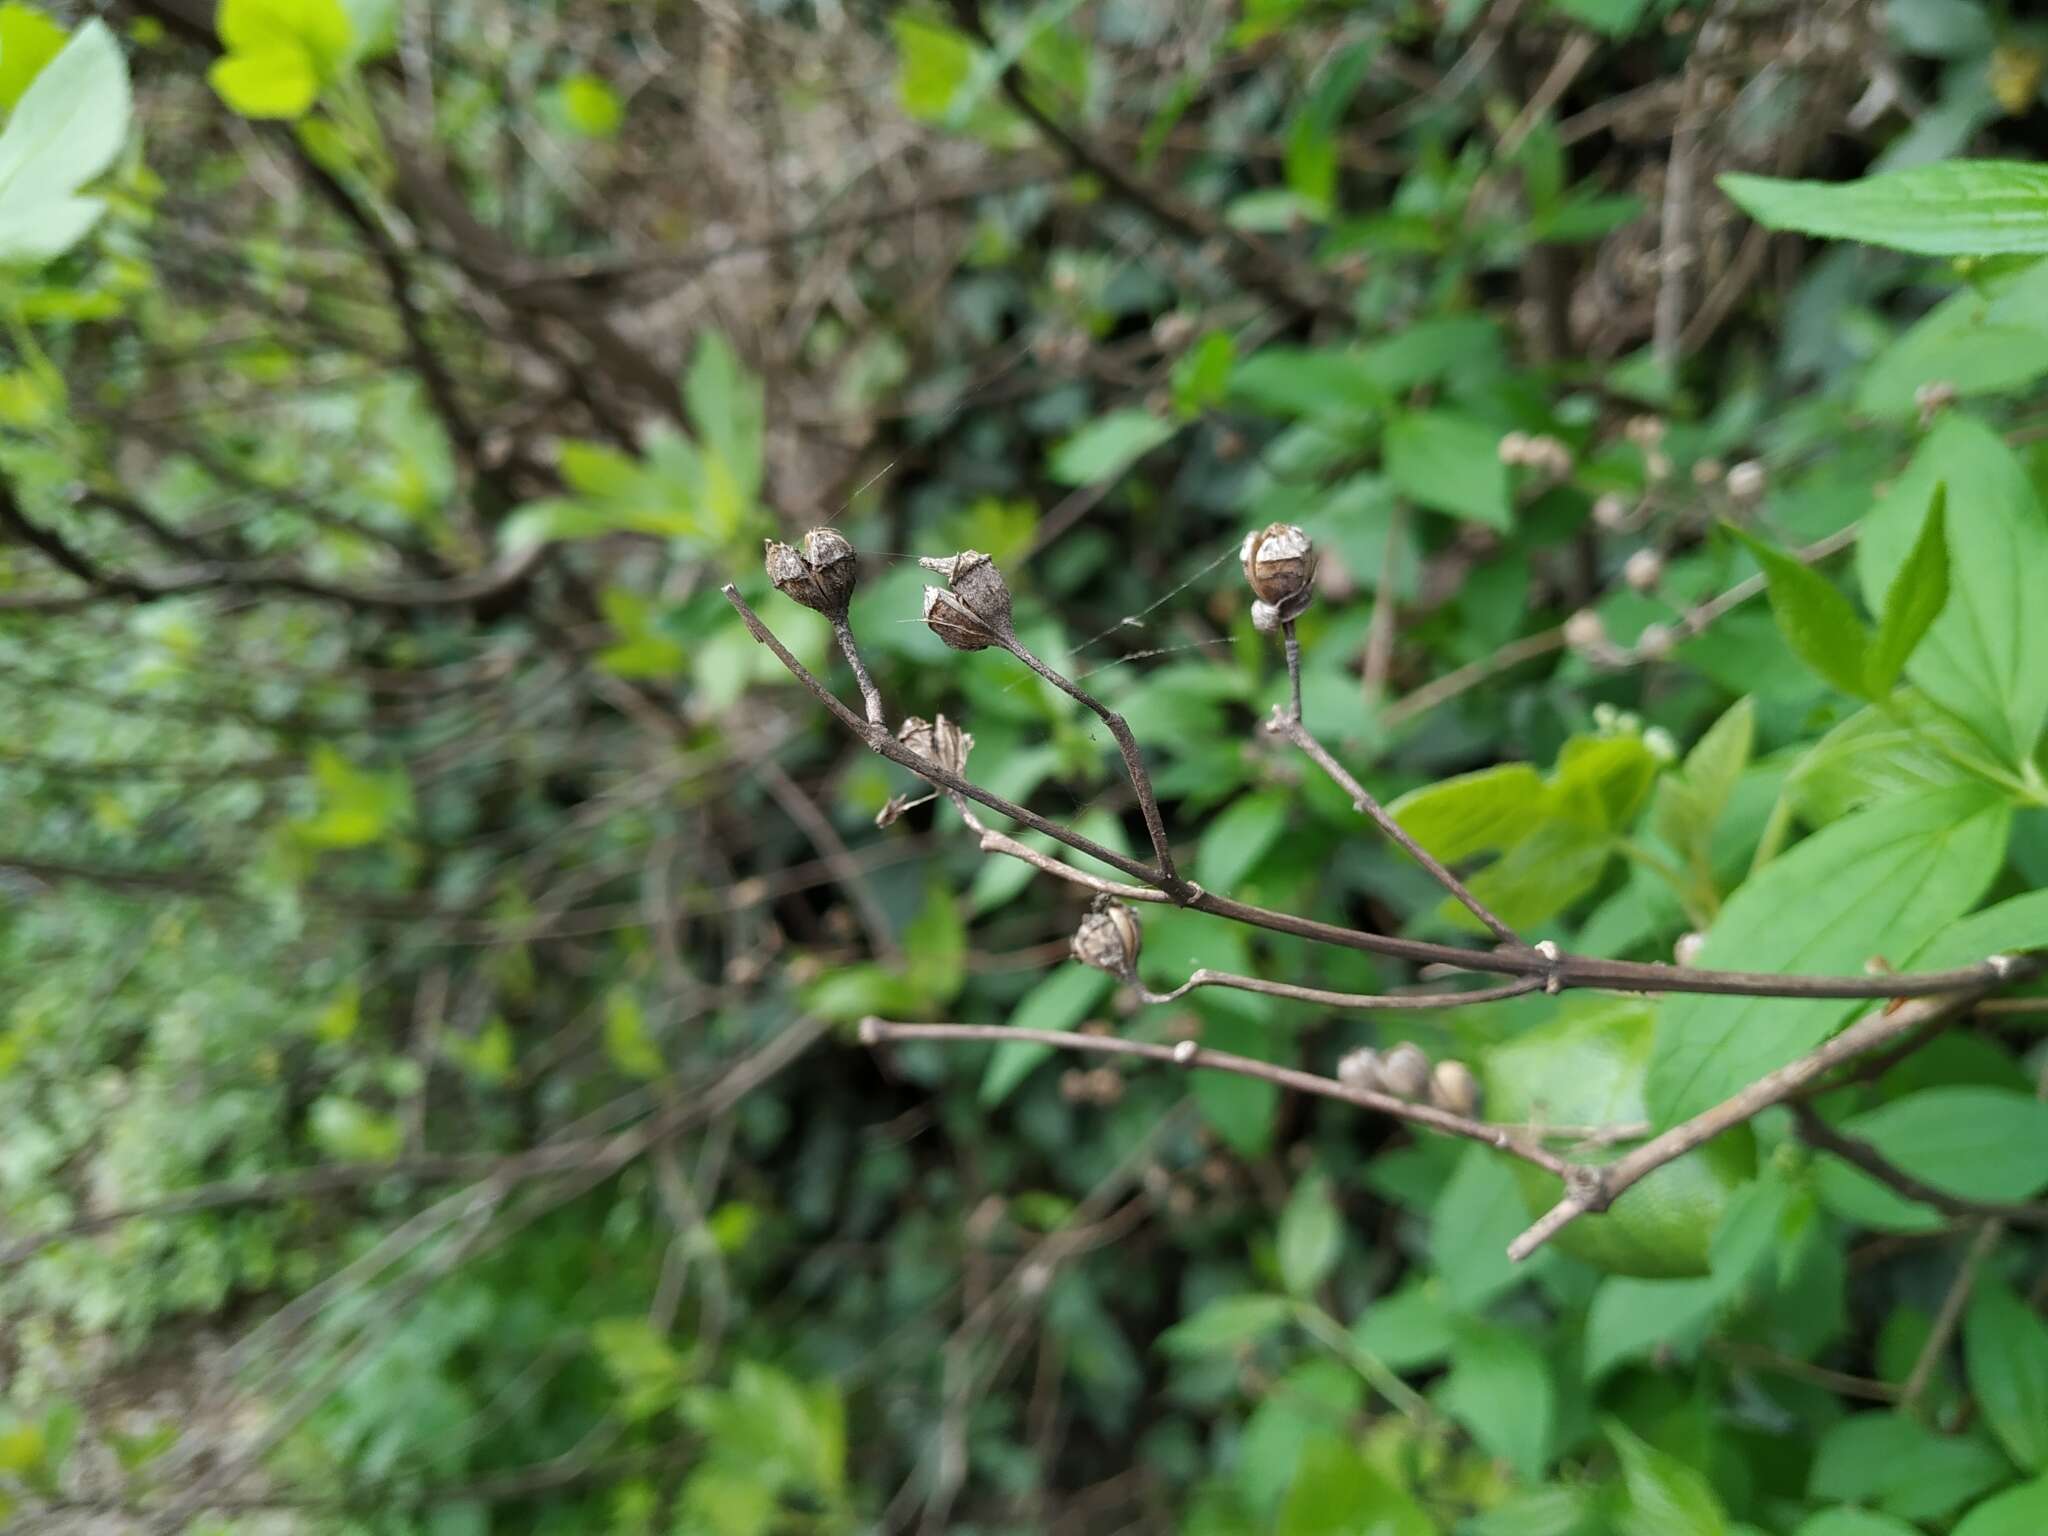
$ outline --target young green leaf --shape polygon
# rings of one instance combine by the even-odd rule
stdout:
[[[1949,560],[1946,531],[1946,485],[1937,481],[1932,501],[1918,539],[1887,590],[1877,633],[1867,655],[1866,686],[1870,696],[1879,698],[1890,691],[1910,656],[1939,615],[1949,596]]]
[[[1781,631],[1800,658],[1838,690],[1859,697],[1868,697],[1870,635],[1845,596],[1817,572],[1731,523],[1723,526],[1756,557],[1766,577],[1771,608]]]
[[[1978,1280],[1964,1324],[1965,1357],[1969,1386],[1993,1434],[2021,1467],[2037,1473],[2048,1469],[2048,1325],[2001,1280],[1989,1276]]]
[[[1148,452],[1170,439],[1177,429],[1173,424],[1137,409],[1117,410],[1087,425],[1060,442],[1052,451],[1049,468],[1054,479],[1062,484],[1080,486],[1115,478]]]
[[[2048,166],[2026,162],[1956,160],[1892,172],[1845,183],[1801,181],[1732,173],[1719,177],[1718,186],[1763,226],[1829,238],[1848,239],[1926,255],[1986,255],[2048,251]]]
[[[2048,1477],[2043,1477],[1998,1494],[1971,1509],[1954,1528],[1952,1536],[2036,1536],[2048,1527]]]
[[[1538,1481],[1549,1457],[1556,1412],[1556,1393],[1548,1361],[1525,1333],[1503,1326],[1469,1320],[1458,1327],[1442,1401],[1446,1410],[1469,1430],[1480,1448],[1508,1462],[1525,1480]]]
[[[1890,492],[1863,522],[1855,560],[1863,601],[1873,611],[1881,610],[1892,584],[1920,538],[1936,484],[1944,485],[1950,596],[1905,666],[1906,675],[1933,700],[1968,724],[1999,759],[2016,766],[2031,755],[2048,715],[2048,606],[2036,594],[2048,589],[2048,519],[2024,463],[1994,430],[1978,420],[1951,411],[1936,425]]]
[[[1280,1327],[1293,1317],[1295,1304],[1287,1297],[1270,1294],[1255,1293],[1218,1297],[1165,1331],[1158,1339],[1158,1347],[1173,1355],[1200,1355],[1231,1351]]]
[[[1300,1297],[1310,1295],[1327,1279],[1340,1254],[1343,1232],[1341,1215],[1332,1196],[1328,1180],[1320,1175],[1299,1180],[1282,1214],[1277,1235],[1277,1256],[1282,1279],[1289,1292]]]
[[[1696,1468],[1638,1438],[1617,1421],[1610,1420],[1603,1426],[1621,1461],[1630,1506],[1621,1528],[1630,1536],[1725,1536],[1728,1526],[1724,1512],[1706,1477]]]
[[[33,77],[0,134],[0,262],[35,262],[49,259],[70,248],[90,230],[104,208],[100,199],[77,196],[77,190],[109,168],[126,137],[131,113],[128,74],[119,46],[104,23],[94,18],[80,26],[62,50]]]

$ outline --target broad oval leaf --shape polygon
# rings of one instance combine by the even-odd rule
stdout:
[[[1731,896],[1708,936],[1700,966],[1789,974],[1856,973],[1872,955],[1902,960],[1976,901],[2002,862],[2010,816],[2007,803],[1977,788],[1968,787],[1872,806],[1825,827],[1763,868]],[[1667,1126],[1710,1107],[1827,1038],[1857,1006],[1853,1001],[1683,994],[1668,999],[1662,1010],[1647,1080],[1648,1108],[1653,1122]]]

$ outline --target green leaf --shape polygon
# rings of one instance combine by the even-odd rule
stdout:
[[[1992,954],[2015,954],[2048,948],[2048,890],[2037,890],[2007,899],[1961,919],[1940,931],[1910,958],[1912,969],[1937,970],[1972,964]]]
[[[1627,1536],[1722,1536],[1729,1530],[1725,1515],[1706,1477],[1695,1468],[1638,1438],[1618,1421],[1607,1420],[1602,1427],[1620,1458],[1629,1500],[1628,1509],[1619,1529]]]
[[[1747,696],[1729,708],[1697,742],[1677,774],[1666,774],[1657,784],[1653,826],[1659,837],[1675,850],[1704,864],[1709,859],[1711,836],[1750,761],[1755,737],[1754,701]]]
[[[395,1117],[373,1110],[352,1099],[329,1094],[315,1101],[309,1113],[308,1124],[312,1138],[337,1160],[349,1162],[389,1162],[397,1156],[403,1145],[403,1133]]]
[[[67,38],[64,30],[34,8],[9,0],[0,6],[0,113],[12,111],[36,75],[61,51]]]
[[[1014,1027],[1068,1031],[1086,1019],[1114,981],[1107,973],[1076,963],[1057,968],[1027,994],[1008,1020]],[[991,1054],[979,1088],[979,1102],[990,1109],[1003,1102],[1035,1067],[1053,1055],[1053,1047],[1027,1042],[1004,1042]]]
[[[2003,861],[2010,812],[2004,801],[1968,787],[1877,805],[1834,822],[1768,864],[1733,893],[1708,934],[1700,966],[1795,974],[1859,972],[1871,955],[1904,957],[1971,906]],[[1653,1122],[1667,1126],[1717,1104],[1757,1078],[1799,1056],[1834,1032],[1855,1006],[1852,1002],[1684,994],[1668,999],[1662,1010],[1647,1081],[1648,1108]]]
[[[1458,862],[1487,849],[1507,846],[1518,840],[1530,824],[1547,814],[1548,789],[1537,769],[1525,763],[1509,763],[1444,780],[1400,797],[1388,809],[1404,829],[1441,861]]]
[[[1815,1498],[1873,1504],[1883,1512],[1913,1521],[1939,1520],[1960,1505],[2011,1477],[2011,1466],[1991,1443],[1978,1434],[1942,1435],[1899,1413],[1874,1412],[1854,1415],[1834,1425],[1822,1438],[1809,1473],[1808,1493]]]
[[[99,199],[77,197],[78,190],[110,167],[126,137],[132,110],[127,71],[118,45],[104,23],[94,18],[81,25],[61,51],[35,74],[0,134],[0,262],[31,262],[52,259],[82,238],[103,211]]]
[[[1869,365],[1857,390],[1857,410],[1904,421],[1918,413],[1921,388],[1937,382],[1963,398],[2009,391],[2048,374],[2048,261],[2034,262],[2017,273],[1991,275],[1943,301],[1883,350]]]
[[[1952,1536],[2037,1536],[2048,1527],[2048,1476],[2005,1491],[1972,1508],[1954,1528]]]
[[[1334,202],[1337,178],[1336,134],[1343,115],[1379,48],[1379,39],[1375,37],[1347,46],[1328,60],[1289,127],[1283,165],[1288,184],[1306,203],[1327,215]]]
[[[1204,1123],[1234,1151],[1243,1157],[1260,1157],[1270,1150],[1280,1099],[1280,1088],[1269,1082],[1225,1072],[1201,1071],[1193,1074],[1191,1091]],[[1269,1061],[1275,1054],[1271,1028],[1253,1019],[1219,1005],[1205,1009],[1202,1042],[1210,1048]]]
[[[1977,1282],[1964,1323],[1965,1362],[1970,1390],[1984,1415],[1987,1426],[2020,1467],[2033,1473],[2048,1470],[2048,1325],[1999,1278],[1984,1275]]]
[[[302,116],[351,61],[355,42],[354,28],[342,0],[220,0],[215,25],[226,52],[209,70],[209,80],[227,105],[245,117],[288,120]]]
[[[1481,422],[1445,411],[1403,412],[1391,418],[1384,437],[1385,472],[1403,494],[1421,506],[1471,520],[1505,531],[1511,523],[1508,470],[1499,457],[1500,431]]]
[[[1294,1315],[1295,1303],[1285,1296],[1254,1293],[1215,1298],[1161,1334],[1157,1347],[1172,1355],[1200,1355],[1230,1352],[1286,1324]]]
[[[1633,31],[1647,8],[1647,0],[1551,0],[1552,8],[1610,37],[1622,37]]]
[[[2048,1161],[2040,1153],[2048,1144],[2048,1103],[2022,1092],[1990,1087],[1956,1086],[1925,1089],[1846,1120],[1842,1130],[1873,1145],[1891,1162],[1925,1182],[1965,1199],[2012,1202],[2030,1199],[2048,1185]]]
[[[1944,487],[1950,596],[1906,665],[1906,675],[1934,701],[1963,718],[2002,761],[2016,766],[2030,756],[2048,719],[2048,670],[2038,660],[2048,653],[2048,606],[2036,595],[2048,587],[2048,518],[2023,463],[1991,427],[1954,411],[1940,420],[1888,494],[1864,521],[1855,558],[1865,604],[1876,612],[1920,539],[1937,484]]]
[[[1718,185],[1730,198],[1764,226],[1827,238],[1848,239],[1926,255],[1987,255],[2048,251],[2048,166],[2026,162],[1954,160],[1892,172],[1845,183],[1801,181],[1731,173],[1718,177]]]
[[[1050,459],[1050,474],[1059,483],[1078,486],[1115,478],[1148,452],[1170,439],[1177,430],[1174,424],[1138,409],[1117,410],[1080,428],[1053,448]]]
[[[1431,1215],[1429,1251],[1444,1282],[1447,1299],[1458,1309],[1473,1312],[1529,1276],[1530,1270],[1507,1259],[1506,1247],[1529,1221],[1517,1184],[1504,1159],[1490,1149],[1474,1146],[1463,1152]]]
[[[1841,692],[1867,698],[1869,635],[1846,597],[1816,571],[1730,523],[1727,530],[1751,551],[1762,567],[1768,583],[1770,606],[1781,630],[1794,650],[1811,668]]]
[[[1556,1395],[1548,1363],[1534,1343],[1519,1330],[1487,1323],[1467,1322],[1457,1328],[1451,1356],[1451,1369],[1442,1389],[1442,1407],[1467,1428],[1481,1449],[1508,1462],[1522,1477],[1533,1482],[1540,1478],[1549,1456],[1556,1413]]]
[[[564,77],[554,88],[554,101],[563,123],[573,132],[586,138],[611,139],[616,137],[623,122],[624,105],[617,93],[605,80],[592,74],[580,72]]]
[[[1328,1277],[1340,1257],[1343,1232],[1342,1219],[1326,1177],[1315,1175],[1299,1179],[1282,1213],[1277,1235],[1277,1256],[1282,1279],[1289,1292],[1297,1296],[1310,1296]]]
[[[1879,629],[1867,657],[1866,687],[1871,697],[1880,697],[1889,692],[1910,657],[1947,602],[1949,593],[1949,559],[1946,534],[1946,486],[1937,483],[1929,511],[1913,548],[1892,579],[1881,608]]]
[[[762,485],[765,405],[761,380],[749,376],[724,336],[715,330],[704,333],[684,379],[683,394],[691,422],[700,440],[708,466],[722,467],[737,506],[727,516],[733,524],[751,511]]]
[[[1286,790],[1260,791],[1237,799],[1203,831],[1195,862],[1194,879],[1207,889],[1223,892],[1234,890],[1274,845],[1285,829],[1291,813],[1293,798]]]
[[[1587,1380],[1596,1380],[1617,1364],[1667,1348],[1689,1356],[1707,1330],[1719,1303],[1719,1284],[1713,1279],[1648,1280],[1612,1275],[1601,1282],[1588,1309],[1584,1339],[1584,1369]]]
[[[1891,1516],[1847,1506],[1840,1506],[1811,1516],[1796,1529],[1794,1536],[1921,1536],[1917,1529]]]
[[[1325,1433],[1309,1441],[1273,1530],[1275,1536],[1434,1536],[1439,1528],[1414,1500],[1340,1436]]]
[[[966,976],[966,930],[951,889],[938,881],[931,882],[918,916],[907,925],[903,934],[906,978],[926,1007],[938,1007],[957,996]]]
[[[606,998],[604,1038],[607,1055],[619,1070],[631,1076],[652,1080],[664,1075],[666,1066],[647,1031],[644,1013],[634,995],[624,988],[614,988]]]
[[[1175,413],[1184,418],[1191,418],[1221,403],[1227,391],[1235,356],[1235,343],[1229,332],[1214,330],[1205,334],[1175,362],[1170,379]]]

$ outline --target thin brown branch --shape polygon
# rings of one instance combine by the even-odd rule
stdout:
[[[1215,986],[1289,999],[1333,1008],[1384,1011],[1420,1010],[1473,1005],[1522,996],[1543,987],[1541,977],[1522,978],[1502,985],[1463,992],[1362,994],[1333,991],[1202,968],[1197,969],[1185,982],[1165,993],[1155,993],[1141,988],[1138,995],[1149,1005],[1169,1003],[1203,987]]]
[[[1204,1047],[1189,1039],[1170,1046],[1112,1036],[996,1025],[958,1024],[898,1024],[870,1016],[860,1022],[860,1039],[869,1046],[917,1040],[996,1044],[1031,1043],[1068,1051],[1133,1057],[1194,1069],[1219,1071],[1338,1101],[1489,1146],[1562,1178],[1574,1166],[1545,1149],[1518,1137],[1513,1130],[1379,1092],[1347,1086],[1336,1079]]]
[[[1519,1261],[1527,1258],[1563,1228],[1584,1215],[1604,1211],[1629,1188],[1659,1168],[1692,1151],[1732,1127],[1785,1100],[1835,1066],[1972,1005],[1989,982],[1944,996],[1925,997],[1867,1015],[1816,1049],[1770,1073],[1718,1105],[1658,1135],[1609,1165],[1573,1168],[1564,1198],[1509,1245],[1509,1257]],[[2030,974],[2036,967],[2031,961],[2022,963]]]
[[[2026,970],[2008,957],[1994,957],[1979,964],[1935,972],[1815,976],[1698,969],[1665,964],[1620,961],[1560,952],[1553,946],[1509,947],[1486,951],[1353,929],[1259,907],[1182,883],[1170,888],[1157,870],[967,780],[903,745],[887,732],[868,725],[789,652],[730,583],[721,590],[749,631],[831,715],[876,753],[937,786],[974,801],[1147,884],[1160,887],[1181,906],[1273,932],[1403,960],[1500,975],[1541,978],[1547,987],[1809,998],[1905,998],[1952,994],[1965,1000]]]
[[[1901,1413],[1911,1413],[1926,1389],[1959,1324],[1980,1267],[2004,1234],[2004,1224],[1995,1218],[1983,1221],[1969,1246],[1898,1398]]]
[[[2048,1205],[1977,1201],[1955,1196],[1900,1169],[1868,1141],[1847,1134],[1830,1125],[1807,1101],[1793,1105],[1796,1128],[1803,1141],[1851,1164],[1905,1198],[1930,1207],[1949,1217],[2001,1220],[2013,1225],[2048,1228]]]

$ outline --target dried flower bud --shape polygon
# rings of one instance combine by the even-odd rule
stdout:
[[[1090,1091],[1088,1071],[1078,1068],[1068,1068],[1062,1072],[1059,1081],[1059,1090],[1062,1098],[1070,1103],[1082,1103],[1088,1098]]]
[[[844,619],[857,581],[858,561],[854,548],[844,536],[832,528],[815,528],[804,536],[801,550],[775,540],[766,541],[764,565],[769,578],[779,592],[802,605],[836,619]]]
[[[1923,383],[1915,389],[1914,401],[1918,412],[1919,422],[1923,429],[1931,426],[1936,417],[1955,402],[1957,395],[1956,386],[1949,380],[1934,380]]]
[[[1766,471],[1760,462],[1752,459],[1739,463],[1728,471],[1726,479],[1727,490],[1732,497],[1739,501],[1753,501],[1762,494],[1766,483]]]
[[[1273,606],[1284,619],[1292,619],[1307,605],[1315,574],[1315,558],[1312,542],[1299,526],[1275,522],[1262,531],[1248,533],[1241,548],[1241,562],[1247,581],[1257,598]]]
[[[1091,1070],[1087,1073],[1089,1096],[1097,1105],[1112,1105],[1120,1101],[1124,1090],[1123,1076],[1112,1067],[1102,1066]]]
[[[1338,1062],[1336,1075],[1340,1083],[1353,1090],[1376,1092],[1383,1091],[1380,1053],[1369,1047],[1361,1047],[1345,1054]]]
[[[1528,433],[1517,430],[1502,435],[1497,446],[1497,455],[1501,463],[1512,466],[1526,465],[1532,462],[1531,453],[1533,441]]]
[[[1726,466],[1717,458],[1708,455],[1694,462],[1691,472],[1694,483],[1701,488],[1710,487],[1724,478]]]
[[[1606,630],[1600,615],[1593,609],[1581,609],[1571,615],[1564,625],[1564,638],[1567,645],[1575,651],[1585,652],[1597,649],[1606,642]]]
[[[1431,1103],[1451,1113],[1468,1117],[1476,1112],[1479,1101],[1479,1087],[1475,1076],[1463,1062],[1447,1060],[1438,1064],[1431,1075],[1429,1093]]]
[[[1623,575],[1628,586],[1639,593],[1648,593],[1655,590],[1661,581],[1664,570],[1663,557],[1654,549],[1642,548],[1632,553],[1624,564]]]
[[[974,742],[973,737],[941,713],[933,723],[914,716],[904,719],[898,731],[898,739],[911,750],[957,775],[963,773]]]
[[[928,586],[924,591],[923,618],[951,649],[978,650],[1006,642],[1012,634],[1012,603],[1008,586],[992,560],[982,552],[969,550],[945,557],[923,557],[920,565],[945,577],[950,591]]]
[[[1674,945],[1674,961],[1679,966],[1689,968],[1696,967],[1707,942],[1705,935],[1696,931],[1689,931],[1680,936]]]
[[[1651,447],[1661,443],[1665,434],[1665,424],[1662,419],[1653,415],[1638,415],[1630,420],[1625,427],[1625,434],[1629,441],[1641,447]]]
[[[1415,1043],[1403,1041],[1387,1052],[1381,1064],[1381,1076],[1386,1091],[1398,1097],[1412,1100],[1421,1097],[1429,1086],[1431,1075],[1429,1057]]]
[[[1082,919],[1071,941],[1071,954],[1083,963],[1123,979],[1133,978],[1142,942],[1142,930],[1131,906],[1100,897],[1096,904]]]
[[[1669,658],[1676,645],[1676,636],[1669,626],[1653,623],[1645,626],[1638,636],[1635,645],[1635,651],[1642,660],[1659,661]]]

